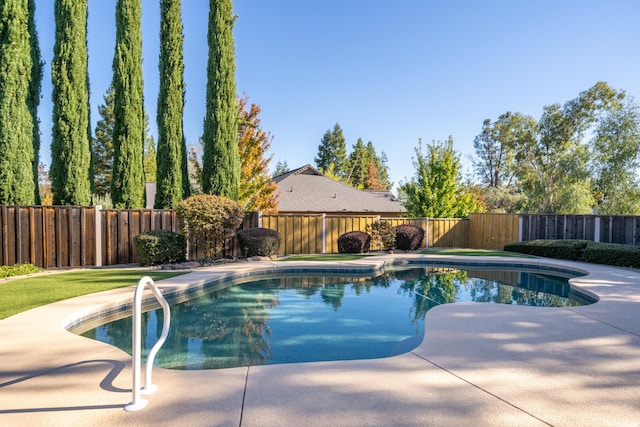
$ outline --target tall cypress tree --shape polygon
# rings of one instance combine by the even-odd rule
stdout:
[[[32,164],[34,172],[34,204],[41,204],[39,189],[39,160],[39,153],[41,144],[38,112],[38,108],[41,97],[41,86],[43,75],[43,68],[44,64],[41,59],[41,53],[39,45],[37,30],[35,24],[35,5],[34,0],[29,0],[28,7],[29,12],[28,23],[31,51],[32,64],[31,71],[30,94],[28,101],[29,109],[31,113],[33,125],[33,141],[34,159]]]
[[[88,9],[86,0],[56,0],[55,7],[56,38],[54,48],[54,57],[52,62],[53,104],[52,160],[51,169],[52,190],[54,194],[54,205],[90,205],[92,196],[90,167],[91,161],[91,147],[89,117],[89,103],[87,37],[87,23]]]
[[[175,208],[183,198],[183,155],[186,151],[186,145],[184,149],[183,123],[184,99],[183,101],[184,81],[183,38],[180,0],[161,0],[160,49],[159,65],[160,77],[160,86],[158,98],[157,118],[158,132],[158,142],[156,162],[157,167],[156,178],[157,183],[154,207],[160,209],[166,209]]]
[[[37,160],[34,146],[40,142],[34,140],[34,135],[38,134],[37,123],[34,119],[39,97],[39,90],[41,71],[39,57],[39,51],[30,31],[34,31],[33,16],[34,2],[25,0],[5,0],[0,2],[0,204],[9,204],[26,205],[36,203],[37,187]]]
[[[237,145],[238,139],[238,110],[236,98],[234,43],[232,31],[234,21],[232,0],[210,0],[208,40],[209,52],[207,73],[208,77],[206,95],[206,115],[204,121],[203,141],[204,145],[203,157],[202,186],[203,192],[226,197],[234,200],[238,199],[240,164]]]
[[[111,195],[114,208],[143,208],[145,204],[145,181],[143,167],[144,126],[142,60],[141,7],[140,0],[118,0],[116,7],[116,43],[113,63],[114,111],[113,145],[114,149],[114,160],[111,187]]]

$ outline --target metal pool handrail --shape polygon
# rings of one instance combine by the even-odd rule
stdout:
[[[133,400],[123,408],[127,411],[136,411],[144,408],[147,404],[147,400],[141,399],[140,394],[146,395],[154,393],[158,389],[158,385],[153,385],[151,380],[153,363],[157,352],[164,343],[168,335],[170,324],[170,310],[169,305],[156,285],[150,277],[146,276],[140,279],[134,293],[133,314],[132,341],[133,395]],[[145,384],[144,389],[140,387],[141,345],[141,314],[142,296],[144,288],[148,285],[163,308],[164,319],[162,333],[158,340],[149,353],[146,361],[145,374]]]

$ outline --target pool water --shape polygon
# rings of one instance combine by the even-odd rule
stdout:
[[[156,365],[176,369],[211,369],[268,364],[340,360],[382,358],[410,351],[421,343],[424,333],[425,312],[436,305],[459,302],[480,302],[549,307],[574,306],[592,302],[571,290],[567,278],[546,273],[509,270],[460,270],[448,268],[414,268],[387,272],[377,277],[355,278],[315,276],[271,278],[233,285],[171,306],[171,326],[167,340],[157,355]],[[130,317],[114,321],[85,332],[84,336],[112,344],[131,353],[132,318]],[[143,313],[143,351],[148,351],[158,339],[163,325],[162,310],[158,309]]]

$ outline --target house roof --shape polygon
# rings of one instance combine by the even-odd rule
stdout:
[[[325,176],[310,165],[307,165],[280,175],[273,178],[278,187],[276,192],[279,196],[278,208],[279,212],[306,212],[343,213],[347,212],[370,213],[401,213],[407,211],[395,196],[389,191],[367,190],[359,190]]]

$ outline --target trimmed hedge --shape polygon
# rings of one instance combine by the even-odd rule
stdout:
[[[424,229],[418,226],[410,224],[402,224],[395,227],[396,235],[396,249],[412,251],[418,249],[424,237],[425,233]]]
[[[504,251],[518,252],[531,255],[570,260],[577,261],[581,261],[585,249],[590,242],[585,240],[534,240],[504,245]]]
[[[368,252],[370,249],[371,236],[365,232],[359,231],[352,231],[343,234],[337,239],[339,253],[361,253]]]
[[[281,241],[281,236],[277,231],[265,228],[249,228],[251,229],[242,230],[237,233],[238,242],[241,250],[246,257],[259,256],[263,256],[267,257],[278,254]]]
[[[587,262],[626,267],[631,267],[640,268],[640,247],[637,246],[611,243],[595,243],[591,242],[586,248],[583,255],[583,261]]]
[[[640,247],[632,245],[628,245],[611,243],[602,243],[583,240],[534,240],[524,242],[509,244],[504,246],[505,251],[516,252],[539,256],[592,263],[625,267],[640,268]]]
[[[174,232],[163,230],[151,231],[135,236],[134,241],[136,248],[140,266],[153,265],[158,265],[168,263],[175,263],[185,261],[187,248],[185,236]]]

